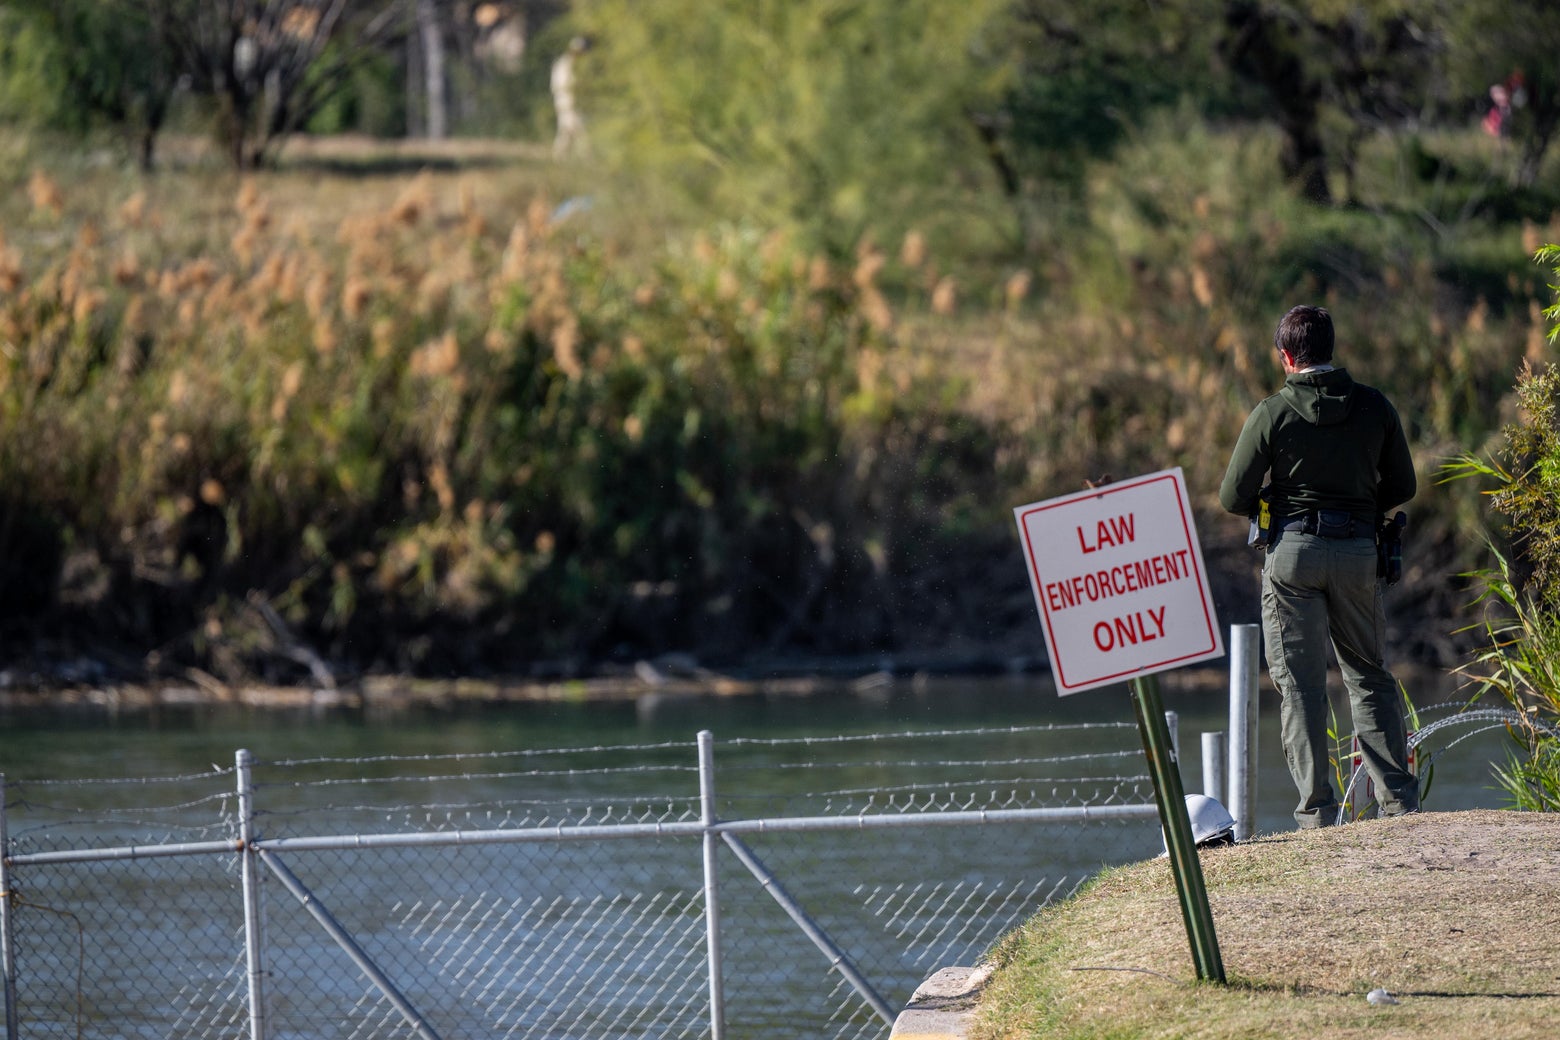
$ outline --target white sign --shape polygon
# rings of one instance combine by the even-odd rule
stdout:
[[[1221,656],[1224,652],[1180,467],[1029,505],[1014,508],[1059,695],[1065,695]]]

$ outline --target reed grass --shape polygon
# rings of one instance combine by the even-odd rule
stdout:
[[[1267,175],[1273,143],[1173,122],[1145,133],[1089,178],[1090,223],[1060,222],[1033,257],[940,255],[918,232],[892,243],[866,239],[847,262],[809,254],[782,228],[646,229],[621,199],[595,198],[591,182],[524,152],[344,173],[315,154],[242,180],[195,160],[151,178],[6,140],[27,159],[1,175],[0,482],[12,515],[40,518],[55,590],[32,625],[88,617],[127,646],[216,668],[210,650],[241,625],[247,592],[259,589],[300,632],[352,667],[422,670],[511,667],[542,656],[607,656],[683,647],[733,654],[787,646],[851,652],[927,640],[1003,642],[1033,625],[1007,528],[1010,505],[1075,489],[1086,479],[1182,465],[1195,491],[1216,566],[1238,587],[1252,564],[1236,547],[1239,525],[1213,512],[1213,491],[1244,414],[1280,381],[1269,343],[1275,315],[1302,298],[1330,305],[1340,325],[1340,360],[1398,400],[1423,472],[1497,430],[1519,359],[1542,354],[1543,276],[1524,265],[1527,237],[1560,238],[1560,222],[1437,221],[1384,208],[1315,213]],[[1420,618],[1446,612],[1471,508],[1453,489],[1428,489],[1416,506],[1409,576]],[[0,530],[13,572],[28,555],[15,525]],[[1439,204],[1421,185],[1411,205]]]

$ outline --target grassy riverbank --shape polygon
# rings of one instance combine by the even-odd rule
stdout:
[[[1452,663],[1467,596],[1454,577],[1479,559],[1484,517],[1476,487],[1434,484],[1442,459],[1484,445],[1509,415],[1518,365],[1551,357],[1540,309],[1552,297],[1530,250],[1560,236],[1555,196],[1506,187],[1477,135],[1375,143],[1362,154],[1356,206],[1317,207],[1298,200],[1276,174],[1274,134],[1233,134],[1181,115],[1138,133],[1041,220],[1026,244],[941,254],[919,233],[822,256],[780,228],[673,226],[581,168],[553,163],[534,148],[455,143],[443,150],[317,142],[244,179],[170,143],[168,169],[147,177],[98,154],[10,138],[0,146],[0,480],[0,637],[12,658],[92,656],[116,674],[167,676],[195,667],[225,683],[311,681],[321,674],[554,675],[676,651],[721,669],[757,654],[977,653],[995,661],[1034,653],[1040,641],[1009,509],[1104,476],[1185,468],[1223,621],[1254,618],[1255,559],[1213,495],[1245,412],[1280,380],[1269,345],[1274,318],[1297,299],[1325,302],[1338,316],[1341,361],[1394,397],[1405,417],[1422,480],[1390,637],[1396,658]]]
[[[1078,897],[1043,912],[1003,941],[993,955],[998,967],[984,992],[972,1034],[973,1040],[1101,1040],[1105,1038],[1192,1037],[1221,1040],[1326,1036],[1468,1040],[1553,1036],[1560,1005],[1560,948],[1552,941],[1560,921],[1560,816],[1479,810],[1373,821],[1322,831],[1259,836],[1249,843],[1200,854],[1229,986],[1197,983],[1170,873],[1162,860],[1107,871]],[[1379,986],[1395,996],[1398,1004],[1372,1006],[1365,995]]]

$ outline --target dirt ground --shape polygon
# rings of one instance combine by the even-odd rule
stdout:
[[[1320,992],[1351,993],[1381,985],[1399,994],[1430,993],[1560,997],[1560,826],[1560,815],[1481,810],[1420,815],[1337,828],[1319,833],[1293,833],[1258,838],[1227,857],[1205,856],[1205,874],[1210,887],[1251,874],[1249,858],[1271,855],[1280,861],[1261,884],[1237,884],[1213,902],[1226,963],[1254,978]]]
[[[1555,1037],[1560,1031],[1560,815],[1477,810],[1362,822],[1321,831],[1261,835],[1234,847],[1204,850],[1200,856],[1228,986],[1195,985],[1195,970],[1169,869],[1161,859],[1110,871],[1075,901],[1044,911],[1007,940],[994,957],[999,965],[981,1001],[974,1036],[982,1040],[1000,1037],[1190,1036],[1216,1038],[1339,1036],[1468,1038]],[[1389,992],[1392,1001],[1366,1000],[1377,988]]]

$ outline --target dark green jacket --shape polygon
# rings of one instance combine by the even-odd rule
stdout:
[[[1380,391],[1354,381],[1344,368],[1290,375],[1281,391],[1260,403],[1249,416],[1240,435],[1220,489],[1220,503],[1230,512],[1250,516],[1256,512],[1258,495],[1269,473],[1271,514],[1282,519],[1318,509],[1342,509],[1367,522],[1413,497],[1417,487],[1412,459],[1397,411]]]

